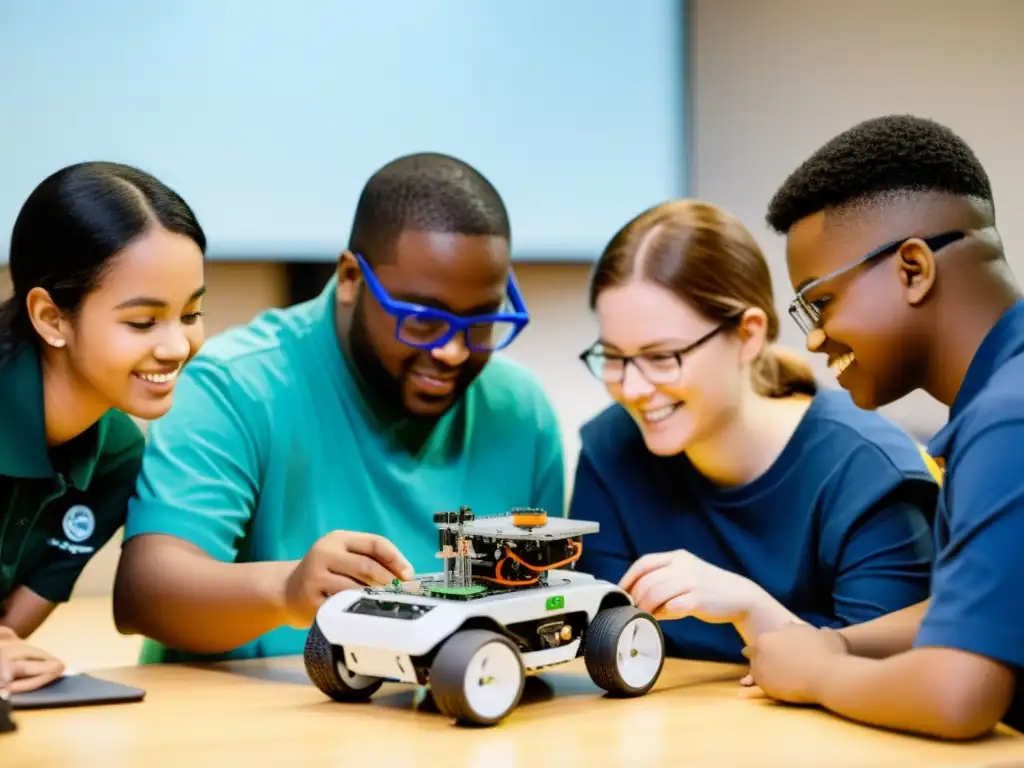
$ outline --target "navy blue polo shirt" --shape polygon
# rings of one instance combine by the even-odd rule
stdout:
[[[932,600],[914,645],[952,647],[994,659],[1016,670],[1017,692],[1003,722],[1024,731],[1024,612],[1019,591],[1024,587],[1024,352],[1024,300],[1009,309],[987,335],[973,359],[951,409],[949,423],[929,442],[929,453],[946,461],[945,481],[934,531],[938,551],[933,578]]]
[[[939,487],[917,443],[883,415],[858,409],[843,390],[820,390],[785,448],[766,473],[741,487],[718,488],[697,471],[685,456],[659,457],[649,452],[633,419],[617,404],[584,425],[570,516],[600,522],[600,532],[586,537],[577,568],[616,583],[634,561],[645,554],[684,549],[709,563],[750,578],[796,615],[816,626],[839,627],[871,619],[927,599],[934,550],[931,533]],[[733,626],[688,618],[662,622],[669,656],[742,663],[743,640]]]

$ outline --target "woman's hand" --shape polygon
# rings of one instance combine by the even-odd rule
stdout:
[[[620,581],[619,586],[631,595],[637,606],[660,620],[666,620],[692,617],[708,623],[733,623],[747,644],[751,643],[762,633],[799,620],[759,586],[747,578],[713,565],[682,549],[643,556],[632,565]]]
[[[65,668],[61,661],[47,652],[30,645],[19,637],[14,631],[7,627],[0,626],[0,676],[6,675],[9,679],[6,688],[11,694],[31,691],[45,686],[62,676]],[[4,681],[0,680],[0,688]]]

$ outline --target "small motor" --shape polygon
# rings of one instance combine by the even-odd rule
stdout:
[[[573,639],[573,628],[564,622],[559,620],[555,620],[541,625],[537,627],[537,631],[541,648],[551,648],[558,647],[567,642]]]

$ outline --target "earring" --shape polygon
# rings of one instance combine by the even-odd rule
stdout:
[[[48,343],[52,346],[56,348],[60,348],[64,347],[65,343],[65,339],[56,338],[48,339]]]

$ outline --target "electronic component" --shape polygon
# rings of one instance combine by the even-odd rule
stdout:
[[[341,592],[325,600],[307,637],[304,658],[308,676],[323,693],[338,701],[367,700],[386,680],[429,686],[439,710],[461,722],[494,725],[517,705],[527,673],[583,657],[592,681],[615,696],[644,695],[658,679],[666,651],[658,621],[634,606],[629,595],[616,585],[573,570],[582,552],[582,536],[599,531],[598,523],[549,517],[543,509],[517,508],[502,516],[478,517],[465,505],[456,511],[439,512],[433,516],[439,531],[438,554],[443,566],[439,573],[423,574],[404,582]]]

